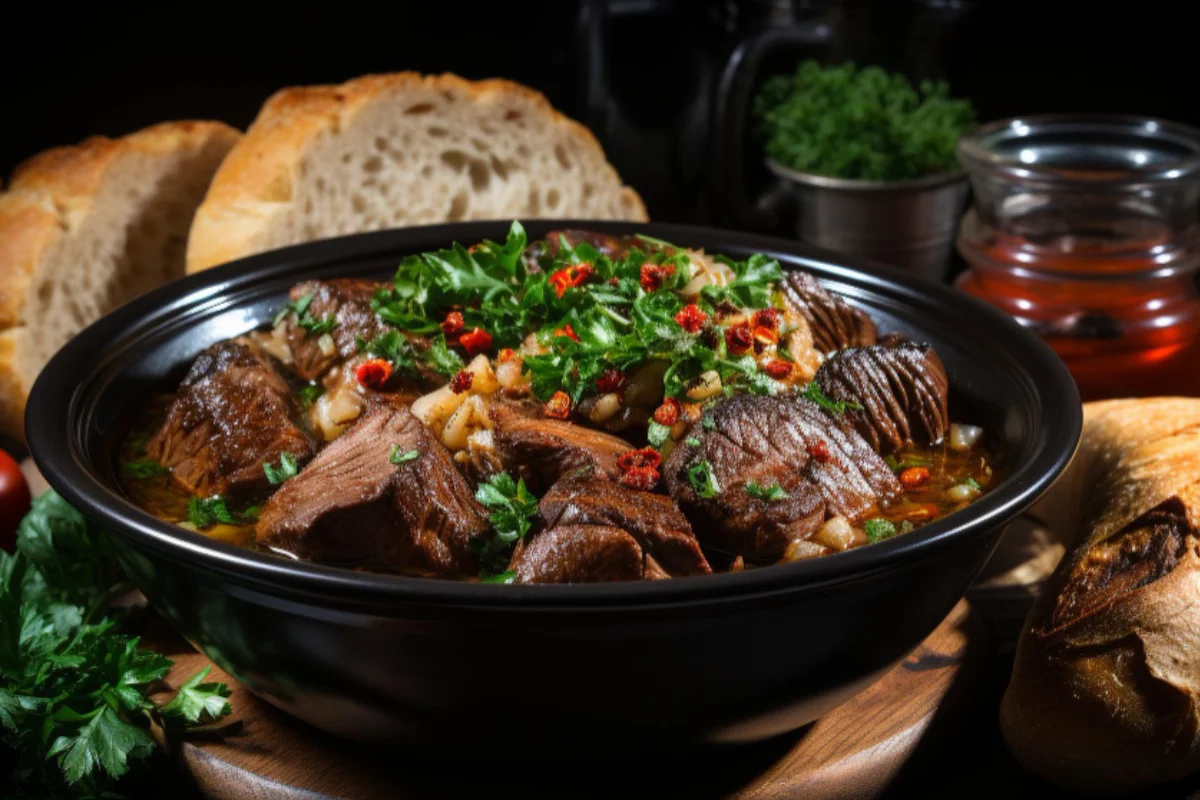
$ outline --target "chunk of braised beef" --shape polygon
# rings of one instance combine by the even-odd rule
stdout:
[[[826,353],[848,347],[875,345],[878,330],[868,315],[839,296],[825,289],[817,279],[808,273],[797,271],[787,271],[779,285],[786,305],[792,310],[805,318],[811,330],[814,346],[819,352]]]
[[[147,455],[171,471],[173,480],[189,492],[204,496],[267,486],[263,463],[277,462],[285,451],[302,464],[316,452],[312,439],[294,421],[299,415],[298,402],[270,359],[257,348],[239,339],[215,344],[197,357],[181,384],[161,427],[146,444]]]
[[[337,324],[328,332],[334,346],[322,345],[321,337],[302,326],[294,313],[288,313],[283,320],[285,338],[291,350],[293,361],[292,368],[299,377],[305,380],[315,380],[324,374],[330,367],[356,355],[358,338],[369,341],[387,333],[391,329],[370,308],[371,299],[377,290],[388,287],[384,283],[362,279],[335,279],[320,281],[307,281],[296,285],[289,291],[289,298],[294,303],[302,301],[306,296],[312,296],[305,310],[313,320],[320,321],[332,316]]]
[[[645,574],[644,555],[636,540],[626,531],[616,527],[601,525],[574,525],[566,524],[540,533],[517,549],[509,567],[515,574],[515,581],[522,583],[587,583],[640,580]]]
[[[324,448],[300,474],[284,483],[263,507],[255,532],[258,544],[304,559],[328,563],[363,565],[411,574],[447,577],[475,576],[480,565],[470,543],[489,529],[487,514],[464,477],[456,469],[449,452],[405,406],[379,398],[347,432]]]
[[[629,579],[710,574],[711,570],[686,518],[671,499],[665,496],[626,488],[603,478],[584,476],[567,476],[554,485],[539,503],[539,531],[514,556],[511,568],[519,574],[536,576],[555,575],[563,579],[556,582],[586,582],[593,579],[588,571],[574,564],[589,540],[583,528],[596,528],[593,544],[602,550],[624,540],[611,536],[611,530],[618,530],[632,538],[637,548],[639,568]],[[539,542],[548,535],[557,540],[555,532],[563,528],[572,528],[570,540],[574,549],[569,555]],[[569,562],[555,565],[533,564],[546,560]],[[586,560],[589,570],[599,563],[599,558]],[[627,574],[628,570],[623,566],[610,572]],[[619,563],[625,564],[623,551]],[[531,582],[547,582],[541,578]]]
[[[849,412],[859,432],[878,453],[885,454],[917,445],[926,445],[940,442],[948,432],[950,424],[948,406],[949,382],[941,360],[930,345],[905,342],[892,346],[877,345],[864,348],[849,348],[833,354],[817,371],[815,380],[824,394],[834,400],[858,403],[863,409]]]
[[[686,437],[695,443],[676,447],[662,467],[667,490],[690,521],[701,543],[758,564],[779,560],[790,541],[811,537],[830,516],[841,515],[855,522],[869,517],[901,495],[901,486],[890,468],[854,428],[850,418],[828,413],[804,398],[793,395],[774,397],[746,394],[723,399],[705,414],[710,423],[693,425]],[[780,487],[772,500],[746,490],[753,481],[759,488]]]

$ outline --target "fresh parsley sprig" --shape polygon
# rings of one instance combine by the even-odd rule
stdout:
[[[484,562],[486,568],[494,562],[503,561],[513,545],[529,532],[538,513],[538,498],[528,491],[522,479],[515,480],[505,471],[479,484],[475,497],[480,503],[492,512],[488,518],[493,528],[491,535],[472,540],[472,546]]]

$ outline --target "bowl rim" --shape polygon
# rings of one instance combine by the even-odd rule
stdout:
[[[1034,450],[1016,464],[996,488],[965,509],[904,536],[822,558],[735,573],[609,584],[543,585],[499,585],[362,572],[292,560],[223,543],[154,518],[111,489],[92,467],[84,451],[88,403],[108,389],[93,387],[105,364],[130,351],[183,309],[202,308],[267,282],[282,280],[301,270],[413,252],[458,241],[502,238],[508,221],[453,223],[363,233],[302,244],[251,256],[170,282],[114,310],[79,333],[50,360],[34,384],[27,407],[26,428],[30,451],[50,486],[103,528],[155,553],[273,595],[333,606],[369,605],[385,613],[406,604],[482,609],[664,608],[814,591],[936,558],[948,548],[996,530],[1032,505],[1065,469],[1077,447],[1082,426],[1082,406],[1071,374],[1050,348],[997,309],[946,286],[923,281],[900,270],[775,237],[690,225],[566,219],[524,221],[527,230],[575,228],[615,234],[641,232],[687,246],[751,250],[785,258],[822,278],[920,306],[962,307],[973,325],[1002,338],[996,353],[1009,361],[1040,400],[1026,404]],[[80,364],[91,365],[87,377],[80,377]]]

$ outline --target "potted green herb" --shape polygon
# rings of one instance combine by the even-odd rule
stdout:
[[[934,278],[943,278],[968,185],[956,158],[957,139],[977,124],[969,101],[950,99],[947,84],[926,82],[915,89],[903,75],[889,74],[877,67],[858,68],[852,63],[827,68],[808,60],[792,75],[779,75],[766,80],[754,102],[754,114],[765,145],[768,169],[789,185],[798,202],[797,236],[818,245],[873,258]]]

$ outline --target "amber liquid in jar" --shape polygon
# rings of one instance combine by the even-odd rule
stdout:
[[[972,269],[961,276],[957,287],[1002,309],[1041,336],[1068,365],[1085,401],[1104,398],[1179,394],[1200,396],[1200,287],[1197,276],[1200,259],[1193,248],[1181,253],[1159,225],[1131,220],[1109,223],[1112,229],[1059,235],[1036,240],[987,230],[972,212],[964,222],[959,248]]]

